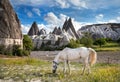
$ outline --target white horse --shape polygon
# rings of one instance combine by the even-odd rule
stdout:
[[[64,67],[63,71],[65,74],[66,70],[66,64],[68,66],[69,72],[70,73],[71,73],[70,70],[70,65],[69,61],[80,59],[84,59],[83,60],[84,67],[82,73],[83,75],[86,68],[87,66],[88,70],[88,75],[90,72],[90,66],[91,66],[94,64],[95,64],[97,58],[97,54],[95,50],[91,48],[81,47],[79,48],[72,49],[70,48],[66,48],[59,52],[58,55],[56,55],[55,59],[53,61],[53,68],[52,69],[53,73],[55,73],[57,69],[57,65],[59,64],[60,60],[63,61],[64,61]],[[90,65],[89,67],[89,63]]]

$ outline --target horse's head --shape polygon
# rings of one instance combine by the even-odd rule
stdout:
[[[58,63],[54,61],[53,62],[53,67],[52,72],[55,73],[56,73]]]

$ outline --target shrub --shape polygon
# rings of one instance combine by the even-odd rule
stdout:
[[[105,38],[106,42],[111,42],[114,41],[110,38]]]
[[[4,54],[7,55],[12,56],[13,55],[12,52],[12,48],[10,46],[6,48]]]
[[[5,46],[4,45],[0,45],[0,54],[4,54],[5,52]]]
[[[76,43],[80,44],[80,39],[78,39],[77,38]]]
[[[18,49],[16,53],[18,57],[19,56],[23,56],[23,50],[22,49]]]
[[[92,38],[91,33],[87,32],[85,32],[83,37],[80,39],[80,43],[87,47],[92,47],[93,43],[93,39]]]
[[[30,51],[24,50],[23,51],[23,55],[25,56],[29,56],[30,55]]]
[[[91,47],[93,43],[93,39],[88,37],[83,37],[80,39],[80,43],[87,47]]]
[[[103,47],[101,46],[106,44],[106,42],[105,38],[101,38],[97,39],[94,43],[94,45],[99,45],[101,47]]]
[[[120,45],[120,37],[117,41]]]
[[[77,44],[75,40],[71,39],[67,46],[67,47],[74,48],[79,47],[79,46],[78,42]]]
[[[20,48],[20,46],[18,45],[13,45],[13,50],[12,51],[14,56],[17,56],[19,54],[20,55],[20,53],[19,53],[18,52]]]
[[[28,50],[28,51],[33,49],[33,45],[32,41],[29,37],[28,35],[24,35],[23,42],[23,48],[24,50]]]

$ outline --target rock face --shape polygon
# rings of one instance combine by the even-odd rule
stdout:
[[[60,35],[62,33],[62,29],[59,27],[60,28],[55,27],[52,33],[53,34]]]
[[[0,0],[0,38],[7,38],[18,39],[22,39],[22,35],[20,23],[16,13],[14,11],[9,1],[10,0]]]
[[[111,38],[112,40],[116,40],[120,38],[120,23],[109,23],[107,24],[99,24],[89,25],[81,27],[82,28],[78,30],[78,34],[79,32],[80,36],[84,36],[82,35],[86,32],[89,32],[92,36],[94,39],[99,38]]]
[[[75,37],[76,37],[77,40],[79,37],[78,34],[76,33],[74,26],[73,26],[71,18],[69,18],[68,20],[66,19],[66,21],[64,22],[62,30],[65,30],[66,32],[68,32],[70,35],[71,33],[69,33],[69,32],[74,32],[72,34],[74,34]],[[71,30],[71,31],[70,31]],[[73,35],[72,35],[73,36]]]
[[[7,46],[16,44],[17,45],[22,45],[22,33],[19,19],[18,19],[17,15],[13,9],[13,8],[10,3],[9,0],[0,0],[0,44],[5,45]]]
[[[39,29],[36,22],[33,22],[33,23],[28,33],[29,36],[38,35],[39,35]]]
[[[45,29],[41,29],[39,33],[39,35],[45,35],[46,34],[46,30]]]
[[[52,32],[53,33],[46,34],[46,31],[43,29],[40,30],[40,32],[38,31],[39,29],[35,27],[31,27],[29,33],[28,33],[32,40],[33,40],[34,46],[34,47],[39,49],[41,46],[43,42],[45,46],[46,45],[50,47],[59,47],[67,45],[70,41],[72,39],[76,40],[78,38],[78,34],[76,32],[72,23],[72,21],[70,17],[69,19],[65,21],[62,30],[59,26],[58,29],[56,26],[54,29]],[[31,29],[32,31],[30,34]]]

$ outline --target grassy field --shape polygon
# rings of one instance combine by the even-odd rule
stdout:
[[[120,51],[120,44],[119,44],[115,42],[110,42],[108,43],[107,43],[101,47],[97,46],[94,45],[93,48],[97,51]]]
[[[53,74],[51,68],[52,70],[52,63],[51,61],[36,59],[32,59],[28,57],[7,57],[1,57],[0,55],[0,82],[120,82],[120,63],[114,64],[116,63],[98,63],[91,67],[91,74],[87,75],[87,71],[84,75],[81,75],[82,71],[82,65],[80,63],[76,62],[71,63],[71,75],[67,74],[69,73],[63,74],[62,68],[63,66],[62,62],[59,66],[56,74]],[[103,47],[95,46],[94,44],[93,48],[97,51],[115,51],[119,52],[120,50],[120,45],[116,44],[118,43],[111,42],[113,43],[106,43],[108,44],[101,46]],[[117,53],[113,52],[110,53],[113,54],[108,56],[111,56],[117,54]],[[102,55],[103,55],[106,53],[104,52]],[[117,56],[120,54],[118,53],[118,55],[115,56]],[[112,58],[114,58],[113,56]],[[116,57],[118,58],[120,57]],[[100,55],[99,56],[100,58]]]
[[[67,74],[69,73],[63,74],[62,69],[62,64],[59,65],[58,69],[56,74],[52,74],[51,71],[52,67],[52,63],[49,61],[40,60],[28,58],[10,58],[6,59],[0,58],[0,82],[37,82],[35,81],[40,82],[119,82],[120,80],[120,64],[109,64],[99,63],[95,64],[92,68],[91,67],[92,73],[88,75],[87,74],[81,75],[82,69],[82,65],[77,62],[75,62],[71,63],[71,71],[72,71],[71,75]]]

